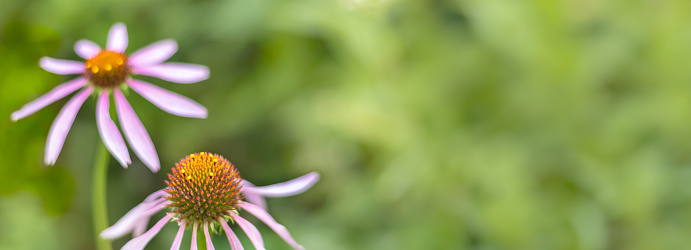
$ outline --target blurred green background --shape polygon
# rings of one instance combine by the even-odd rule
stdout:
[[[67,98],[17,122],[10,122],[10,113],[72,77],[47,73],[37,66],[40,56],[79,60],[71,46],[82,37],[104,45],[110,25],[124,21],[130,33],[129,53],[152,42],[168,38],[177,39],[180,50],[170,61],[209,65],[212,77],[198,84],[182,85],[146,77],[138,77],[196,100],[210,109],[208,119],[189,119],[167,114],[132,92],[127,96],[156,144],[163,170],[153,175],[137,158],[127,171],[111,160],[108,183],[109,216],[112,224],[150,193],[163,187],[167,171],[186,154],[203,151],[219,153],[233,162],[245,178],[261,186],[283,181],[317,170],[323,179],[309,191],[296,197],[268,199],[270,213],[309,249],[687,249],[691,242],[691,85],[691,1],[511,0],[207,0],[189,1],[135,0],[108,1],[0,0],[0,118],[0,211],[0,249],[92,249],[90,186],[95,149],[100,142],[95,123],[95,99],[87,100],[72,128],[56,166],[43,166],[43,150],[50,125]],[[178,228],[171,222],[150,242],[149,249],[168,249]],[[268,249],[290,249],[272,230],[248,215],[261,231]],[[230,249],[225,235],[215,235],[216,249]],[[244,233],[232,226],[248,249],[253,249]],[[129,236],[113,242],[117,249],[128,240]],[[189,246],[191,234],[189,229],[182,246]]]

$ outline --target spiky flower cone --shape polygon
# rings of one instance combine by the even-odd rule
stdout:
[[[173,208],[173,214],[178,220],[190,225],[194,223],[205,224],[215,222],[220,218],[230,217],[229,213],[237,210],[242,197],[240,193],[241,183],[240,175],[231,163],[221,156],[203,152],[196,154],[192,154],[181,160],[172,170],[172,174],[168,174],[168,179],[165,183],[169,186],[165,191],[171,195],[166,197],[171,203],[167,206]]]

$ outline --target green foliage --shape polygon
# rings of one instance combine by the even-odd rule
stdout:
[[[65,203],[50,203],[51,199],[72,201],[62,219],[88,211],[88,191],[92,147],[97,141],[92,100],[85,102],[58,161],[61,170],[46,169],[41,165],[48,128],[64,100],[13,124],[8,114],[69,78],[43,72],[36,63],[41,55],[78,60],[71,47],[78,39],[87,38],[103,45],[109,26],[116,22],[127,23],[130,34],[129,52],[165,37],[178,40],[180,50],[170,61],[204,64],[211,68],[210,80],[185,86],[145,77],[137,77],[197,100],[209,109],[208,120],[181,118],[165,113],[131,91],[126,95],[155,142],[162,165],[162,173],[152,174],[138,160],[127,170],[111,166],[109,174],[109,213],[113,222],[153,191],[163,187],[163,179],[174,163],[189,153],[205,151],[221,154],[233,162],[244,178],[261,185],[284,181],[315,170],[322,173],[322,180],[311,190],[296,197],[269,199],[269,212],[309,249],[683,249],[689,246],[691,194],[686,184],[691,181],[691,35],[691,1],[553,1],[453,0],[425,1],[381,0],[133,1],[70,3],[54,0],[4,3],[0,16],[3,37],[0,46],[0,118],[0,166],[0,203],[21,189],[39,190],[36,180],[46,178],[61,188],[34,192],[46,198],[46,211],[65,211]],[[149,244],[152,249],[169,247],[177,229],[169,225]],[[256,219],[269,249],[289,249],[288,245]],[[71,248],[92,244],[88,230],[81,236],[69,236]],[[66,221],[63,226],[77,230],[91,227],[88,221]],[[224,234],[215,237],[216,249],[229,249]],[[22,223],[0,221],[0,228],[23,228]],[[246,246],[249,240],[234,226]],[[189,244],[190,230],[183,244]]]
[[[47,210],[51,213],[60,213],[66,211],[72,199],[74,187],[74,182],[70,173],[61,168],[57,167],[47,169],[39,164],[42,160],[42,150],[48,128],[51,123],[51,116],[55,116],[57,112],[46,111],[33,117],[28,118],[29,122],[22,126],[16,126],[9,118],[11,111],[20,107],[27,97],[37,97],[40,93],[50,90],[58,78],[36,67],[39,56],[56,51],[59,43],[58,35],[52,30],[39,26],[14,22],[5,24],[2,34],[3,39],[0,45],[0,55],[4,58],[0,62],[0,95],[4,105],[0,106],[0,116],[8,118],[0,120],[0,136],[3,142],[0,149],[0,195],[12,194],[22,189],[32,189],[45,200]]]
[[[48,213],[54,215],[60,215],[67,211],[73,198],[75,187],[73,177],[68,171],[63,168],[57,167],[52,167],[32,179],[27,189],[33,192],[44,200],[45,204],[45,208]]]

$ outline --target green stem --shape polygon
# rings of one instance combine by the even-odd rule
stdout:
[[[111,250],[112,248],[110,241],[111,240],[103,239],[99,236],[101,232],[108,227],[108,220],[106,192],[107,174],[107,170],[110,157],[107,149],[104,144],[100,143],[100,145],[94,163],[92,186],[92,209],[93,223],[96,246],[98,250]]]

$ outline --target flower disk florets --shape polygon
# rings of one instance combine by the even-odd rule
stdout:
[[[166,198],[172,202],[167,206],[173,209],[172,214],[179,220],[189,223],[210,223],[226,217],[232,212],[238,209],[239,201],[243,198],[240,193],[241,183],[241,178],[233,165],[221,156],[203,152],[190,155],[178,162],[172,170],[172,174],[168,174],[168,178],[166,191],[171,195]]]
[[[124,83],[127,78],[131,73],[131,67],[127,65],[127,57],[124,53],[120,53],[108,50],[103,50],[95,56],[85,61],[85,77],[96,86],[106,88],[114,87]]]

